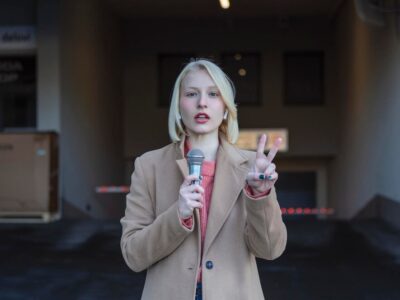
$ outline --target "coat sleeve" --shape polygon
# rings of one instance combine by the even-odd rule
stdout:
[[[156,216],[155,209],[156,200],[149,186],[149,181],[154,180],[153,176],[146,176],[142,164],[140,156],[135,162],[135,169],[131,177],[131,182],[130,191],[126,197],[126,205],[125,216],[121,219],[122,229],[121,246],[122,254],[126,263],[133,271],[138,272],[146,269],[153,264],[167,256],[175,250],[193,230],[182,225],[178,215],[178,210],[177,201],[165,211]]]
[[[247,212],[245,232],[245,239],[248,247],[253,254],[257,257],[270,260],[277,258],[282,254],[286,246],[287,238],[287,233],[285,224],[283,222],[279,205],[274,187],[267,196],[257,199],[252,199],[244,190],[242,194],[244,198]]]

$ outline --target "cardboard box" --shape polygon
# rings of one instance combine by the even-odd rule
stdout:
[[[25,216],[50,213],[59,211],[58,190],[58,137],[56,133],[50,132],[36,132],[34,133],[0,133],[0,216],[8,215],[18,217],[18,215]]]

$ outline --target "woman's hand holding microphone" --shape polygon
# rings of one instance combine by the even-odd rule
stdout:
[[[180,219],[186,219],[192,216],[194,208],[203,208],[204,191],[203,187],[197,184],[193,185],[190,183],[199,178],[195,175],[188,175],[185,179],[179,190],[178,207],[178,211]]]

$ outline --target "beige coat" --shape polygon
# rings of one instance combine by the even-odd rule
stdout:
[[[195,289],[201,253],[200,242],[199,212],[195,210],[195,223],[191,231],[180,224],[177,202],[180,185],[188,172],[187,163],[183,156],[183,143],[169,145],[161,149],[148,152],[136,159],[135,170],[132,174],[130,192],[127,196],[126,212],[121,221],[123,229],[121,241],[122,254],[127,264],[133,271],[137,272],[147,269],[147,275],[142,296],[142,300],[189,300],[194,299]],[[202,267],[203,300],[253,300],[264,299],[257,268],[255,257],[271,260],[280,256],[285,249],[287,237],[286,228],[282,220],[281,213],[274,188],[268,196],[258,200],[250,199],[243,190],[246,176],[254,162],[256,153],[239,149],[222,139],[217,156],[217,163],[212,197],[203,252]],[[207,268],[208,261],[212,261],[212,268]]]

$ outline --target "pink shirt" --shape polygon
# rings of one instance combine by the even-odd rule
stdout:
[[[201,185],[204,189],[204,193],[203,206],[199,211],[200,215],[201,241],[201,251],[203,251],[203,247],[206,233],[207,223],[213,188],[214,182],[215,167],[216,165],[215,161],[203,161],[202,170],[202,180]]]
[[[203,187],[204,191],[203,207],[199,209],[200,220],[201,240],[201,256],[202,258],[204,242],[206,234],[207,223],[213,188],[214,182],[214,177],[216,166],[216,161],[203,161],[201,174],[202,178],[201,185]],[[181,221],[183,225],[189,228],[193,227],[193,217],[182,220]],[[200,267],[197,281],[201,283],[201,269]],[[201,267],[202,262],[200,262]]]

